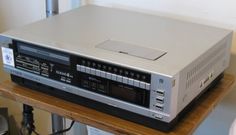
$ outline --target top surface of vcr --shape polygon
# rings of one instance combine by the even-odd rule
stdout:
[[[125,66],[148,72],[153,72],[169,76],[173,76],[179,72],[185,67],[208,50],[226,36],[232,31],[223,29],[197,24],[151,15],[129,11],[102,7],[89,5],[44,20],[16,29],[2,33],[3,36],[30,43],[76,54]]]

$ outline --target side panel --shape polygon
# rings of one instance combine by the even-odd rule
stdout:
[[[230,58],[230,49],[232,38],[232,33],[231,33],[211,48],[200,57],[194,61],[188,66],[180,72],[179,87],[178,100],[178,113],[206,88],[212,81],[228,67]]]

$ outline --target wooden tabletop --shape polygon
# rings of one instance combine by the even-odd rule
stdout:
[[[176,126],[171,132],[165,133],[156,130],[134,123],[103,113],[97,111],[89,108],[72,103],[66,101],[58,98],[54,97],[35,91],[22,87],[8,80],[0,84],[0,95],[16,101],[36,107],[40,109],[48,111],[52,113],[58,114],[67,118],[78,121],[85,124],[107,131],[117,134],[140,135],[183,135],[192,134],[198,126],[207,116],[215,107],[227,93],[229,93],[233,86],[235,79],[233,75],[226,74],[219,84],[213,89],[212,89],[201,97],[197,105],[193,107],[193,109],[188,113],[186,115]]]

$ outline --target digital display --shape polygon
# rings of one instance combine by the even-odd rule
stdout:
[[[16,41],[18,42],[16,42],[17,46],[18,52],[24,54],[30,55],[35,57],[48,60],[52,61],[65,65],[69,65],[70,63],[70,59],[69,55],[65,54],[61,52],[56,51],[49,49],[39,47],[28,44],[21,42]]]
[[[148,91],[138,89],[138,88],[131,87],[124,85],[120,84],[120,85],[115,84],[111,84],[111,87],[110,92],[111,96],[125,101],[140,105],[148,107],[149,103],[147,96],[148,95]]]

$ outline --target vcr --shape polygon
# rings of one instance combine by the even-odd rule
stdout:
[[[1,41],[4,69],[11,74],[12,80],[18,84],[38,90],[60,98],[90,107],[100,111],[132,121],[157,129],[168,131],[175,125],[178,119],[198,96],[221,79],[225,70],[229,64],[230,52],[230,48],[232,37],[232,31],[198,24],[140,13],[118,9],[94,6],[85,6],[78,9],[10,31],[1,34]]]

